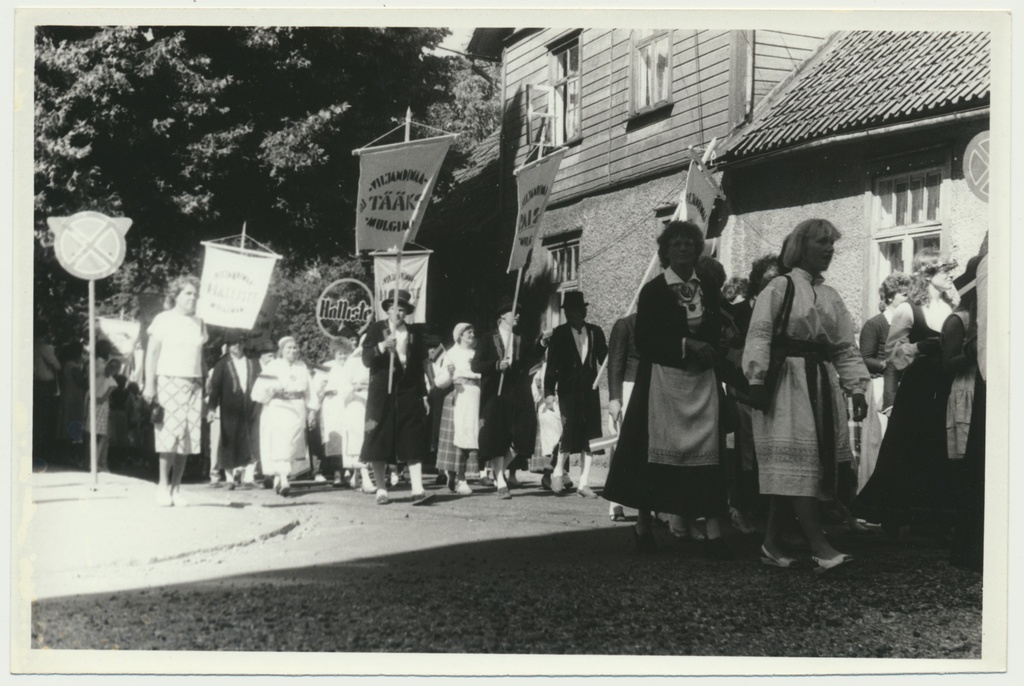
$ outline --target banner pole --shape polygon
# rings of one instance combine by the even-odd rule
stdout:
[[[658,254],[656,250],[649,264],[643,278],[636,291],[630,304],[623,317],[628,316],[634,312],[638,302],[640,292],[649,279],[655,267],[658,263]],[[607,354],[598,371],[591,389],[597,390],[601,377],[607,366],[609,356]]]
[[[96,346],[95,317],[95,283],[94,279],[88,279],[89,343],[90,354],[89,359],[90,387],[89,397],[90,417],[90,437],[89,441],[90,455],[90,468],[94,486],[98,484],[98,464],[96,422]]]
[[[408,234],[408,229],[407,229],[397,250],[396,261],[395,278],[392,299],[392,308],[398,303],[398,296],[401,274],[401,263],[405,240]],[[391,350],[389,357],[388,393],[391,394],[393,387],[393,382],[395,351]],[[407,108],[405,127],[405,142],[409,142],[411,138],[411,106]],[[396,323],[394,318],[390,313],[386,313],[388,317],[392,333],[395,333]]]
[[[512,305],[513,321],[514,323],[522,277],[523,269],[519,268],[517,271],[516,286]],[[513,331],[508,349],[505,354],[505,359],[511,363],[512,353],[513,355],[515,334],[513,322]],[[498,396],[500,396],[502,391],[505,376],[505,372],[502,370],[499,382]]]
[[[241,236],[241,242],[240,246],[244,251],[246,242],[246,222],[243,220],[243,224]]]

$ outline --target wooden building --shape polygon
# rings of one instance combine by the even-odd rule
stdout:
[[[762,98],[819,47],[826,34],[750,31],[509,28],[477,30],[466,51],[502,61],[503,116],[500,132],[480,146],[472,166],[458,177],[455,191],[430,214],[418,240],[435,250],[431,310],[439,332],[463,319],[491,325],[492,309],[502,295],[512,296],[516,276],[504,274],[513,237],[516,206],[515,170],[537,156],[539,146],[567,148],[542,227],[543,249],[536,251],[527,270],[521,297],[525,310],[523,325],[530,333],[559,323],[562,293],[581,289],[590,303],[590,320],[607,330],[626,311],[655,250],[655,237],[676,206],[691,158],[701,156],[712,139],[722,139],[749,118]]]

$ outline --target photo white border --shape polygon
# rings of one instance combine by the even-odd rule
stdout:
[[[646,3],[656,10],[616,10],[607,2],[580,3],[576,9],[545,10],[554,2],[509,3],[515,10],[476,9],[481,3],[447,2],[442,10],[424,10],[411,3],[385,3],[390,9],[366,8],[371,3],[305,2],[312,9],[282,10],[260,2],[177,2],[158,3],[103,3],[104,7],[66,9],[42,3],[21,3],[13,27],[5,21],[0,40],[14,56],[13,69],[5,70],[4,80],[14,75],[7,93],[14,93],[13,139],[14,165],[3,164],[0,181],[5,202],[11,189],[13,213],[12,287],[1,304],[12,316],[13,382],[12,417],[11,540],[11,667],[32,672],[66,672],[200,674],[233,673],[277,674],[377,674],[382,661],[378,654],[282,654],[218,652],[44,651],[25,649],[31,629],[20,582],[24,563],[15,552],[31,504],[29,434],[31,386],[29,345],[24,334],[31,326],[32,182],[32,124],[31,91],[34,50],[31,34],[34,25],[52,23],[91,25],[140,24],[472,26],[505,25],[614,27],[664,25],[666,14],[679,26],[709,28],[793,28],[795,20],[832,25],[834,12],[802,14],[773,10],[707,11],[670,9],[675,3]],[[1008,368],[1010,317],[992,317],[989,392],[989,453],[987,486],[985,599],[982,660],[841,659],[771,658],[494,655],[443,656],[392,654],[386,658],[387,674],[531,675],[536,674],[754,675],[958,673],[1000,669],[1007,659],[1008,579],[1007,517],[1018,510],[1008,497],[1011,487],[1006,477],[1010,407],[1019,408],[1017,392],[1009,405],[990,400],[1009,397],[1011,377],[994,371]],[[993,140],[1012,140],[1013,151],[1021,151],[1011,110],[1009,6],[998,12],[950,11],[935,3],[889,3],[911,11],[891,11],[870,2],[866,12],[843,11],[841,29],[960,30],[971,27],[993,32],[991,132]],[[1010,313],[1010,288],[995,288],[1010,283],[1010,201],[990,205],[992,313]],[[992,151],[991,197],[1010,199],[1010,147],[995,145]],[[788,2],[789,7],[820,7],[822,3]],[[1020,223],[1020,201],[1013,198],[1015,223]],[[1012,446],[1018,447],[1020,426],[1013,426]],[[1019,306],[1012,315],[1015,332],[1019,321]],[[118,683],[107,676],[96,683]],[[581,14],[580,7],[599,8]],[[198,683],[195,676],[182,683]]]

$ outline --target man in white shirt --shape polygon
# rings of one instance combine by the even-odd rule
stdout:
[[[599,391],[593,387],[599,370],[608,352],[605,336],[601,328],[586,322],[587,306],[582,292],[565,292],[562,307],[567,321],[553,331],[549,344],[547,366],[545,374],[545,398],[549,409],[554,407],[556,393],[562,417],[562,435],[559,454],[551,478],[552,490],[556,493],[564,492],[563,480],[570,452],[581,454],[582,471],[577,492],[581,497],[596,498],[596,494],[589,488],[589,476],[592,463],[589,441],[602,436],[600,397]]]

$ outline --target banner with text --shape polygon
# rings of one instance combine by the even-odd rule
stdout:
[[[405,320],[412,323],[424,323],[426,319],[427,278],[430,253],[419,253],[403,254],[401,262],[401,278],[398,283],[398,289],[409,291],[415,311]],[[395,287],[396,255],[392,254],[374,255],[374,283],[375,299],[378,320],[386,318],[386,314],[380,305],[383,301],[393,296]]]
[[[515,235],[507,271],[511,272],[524,267],[540,231],[543,217],[561,161],[566,151],[562,148],[552,154],[524,167],[517,172],[518,208]]]
[[[696,160],[691,160],[681,201],[676,211],[676,218],[692,222],[700,228],[706,237],[708,233],[708,228],[715,202],[719,195],[718,186],[709,178],[708,173]]]
[[[279,256],[270,253],[263,254],[213,243],[204,243],[205,251],[200,291],[196,314],[208,324],[223,327],[249,330],[253,328],[265,298],[274,266]]]
[[[360,156],[360,174],[358,190],[356,224],[356,250],[396,250],[404,248],[404,243],[414,240],[425,213],[440,167],[455,136],[444,136],[354,151]]]

